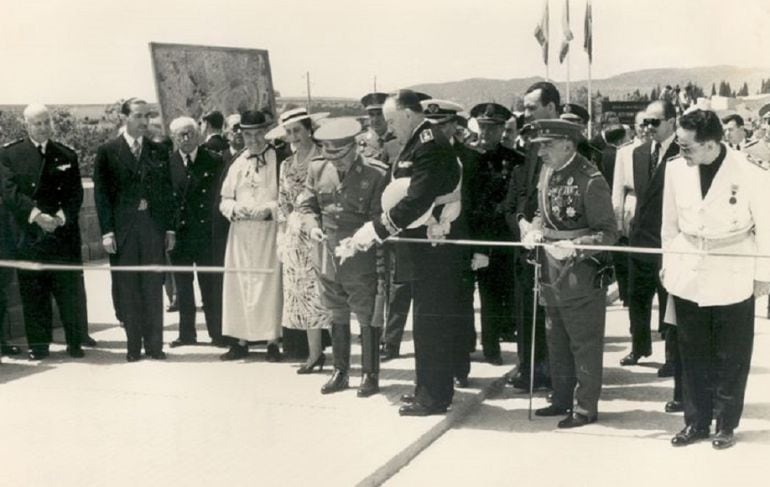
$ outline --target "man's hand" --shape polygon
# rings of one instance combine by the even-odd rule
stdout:
[[[471,269],[474,271],[485,268],[489,267],[489,257],[486,255],[478,253],[474,253],[472,258],[471,265]]]
[[[529,222],[524,218],[520,218],[518,222],[519,231],[523,242],[523,237],[528,234],[532,227],[532,224]]]
[[[558,260],[564,260],[576,256],[576,250],[574,244],[571,240],[562,240],[554,243],[550,246],[546,247],[546,252],[554,258]]]
[[[309,232],[310,239],[316,242],[321,242],[325,240],[326,236],[320,227],[313,227]]]
[[[167,231],[165,235],[165,250],[166,252],[170,252],[174,249],[176,241],[176,236],[174,232],[169,232]]]
[[[527,250],[531,250],[535,248],[536,243],[542,242],[543,238],[542,232],[538,230],[531,230],[524,234],[523,233],[522,242]]]
[[[760,281],[754,281],[754,296],[759,297],[770,294],[770,282]]]
[[[50,215],[41,212],[36,215],[34,222],[39,226],[47,233],[51,233],[55,231],[59,226],[58,219]]]
[[[367,222],[360,228],[359,228],[351,238],[351,243],[354,248],[359,251],[367,251],[374,243],[378,239],[372,222]]]
[[[116,254],[117,250],[117,246],[115,236],[110,234],[103,236],[102,240],[102,244],[105,251],[109,254]]]

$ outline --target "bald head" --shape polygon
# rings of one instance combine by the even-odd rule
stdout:
[[[28,134],[33,141],[41,144],[49,139],[53,133],[53,126],[49,110],[45,105],[39,104],[30,104],[23,111],[24,124]]]

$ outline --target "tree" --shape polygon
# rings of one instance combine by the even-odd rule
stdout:
[[[737,93],[737,96],[747,96],[749,95],[749,91],[748,87],[747,82],[744,82],[743,85]]]
[[[711,95],[711,96],[715,96],[717,94],[716,91],[715,83],[712,82]]]

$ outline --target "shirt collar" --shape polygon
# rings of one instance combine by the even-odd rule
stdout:
[[[139,142],[140,148],[143,144],[143,136],[141,136],[137,138],[135,138],[129,135],[127,131],[123,130],[123,136],[126,141],[128,144],[129,148],[132,148],[135,141]]]
[[[198,148],[197,146],[189,155],[192,162],[195,162],[197,158]],[[184,152],[180,149],[178,152],[182,158],[184,164],[187,165],[187,158],[188,154]]]
[[[662,158],[668,150],[675,137],[675,133],[672,133],[670,136],[660,143],[659,158]],[[654,139],[650,150],[651,155],[654,149],[655,143]]]
[[[45,154],[47,149],[48,139],[47,139],[41,143],[35,140],[31,137],[30,136],[30,140],[36,148],[40,148],[40,149],[44,155]]]

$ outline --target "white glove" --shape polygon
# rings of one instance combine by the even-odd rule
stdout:
[[[550,255],[555,259],[560,260],[564,260],[576,256],[576,250],[572,241],[568,240],[562,240],[556,242],[552,245],[546,247],[546,251]]]
[[[529,233],[532,227],[532,224],[524,218],[520,218],[518,222],[519,230],[520,230],[520,234],[522,238]]]
[[[312,240],[316,242],[321,242],[325,240],[326,236],[320,227],[314,227],[310,230],[309,235],[311,239]]]
[[[529,250],[535,249],[535,244],[541,242],[543,239],[543,235],[541,231],[537,230],[531,230],[524,234],[523,235],[522,242],[525,248]]]
[[[372,222],[367,222],[360,228],[359,228],[351,238],[351,243],[354,248],[359,251],[367,251],[378,239],[374,226]]]
[[[114,254],[117,252],[117,248],[116,241],[114,235],[110,234],[104,236],[102,240],[102,244],[105,251],[109,254]]]
[[[471,269],[475,271],[481,269],[489,267],[489,258],[486,254],[474,253],[472,258],[471,265]]]

